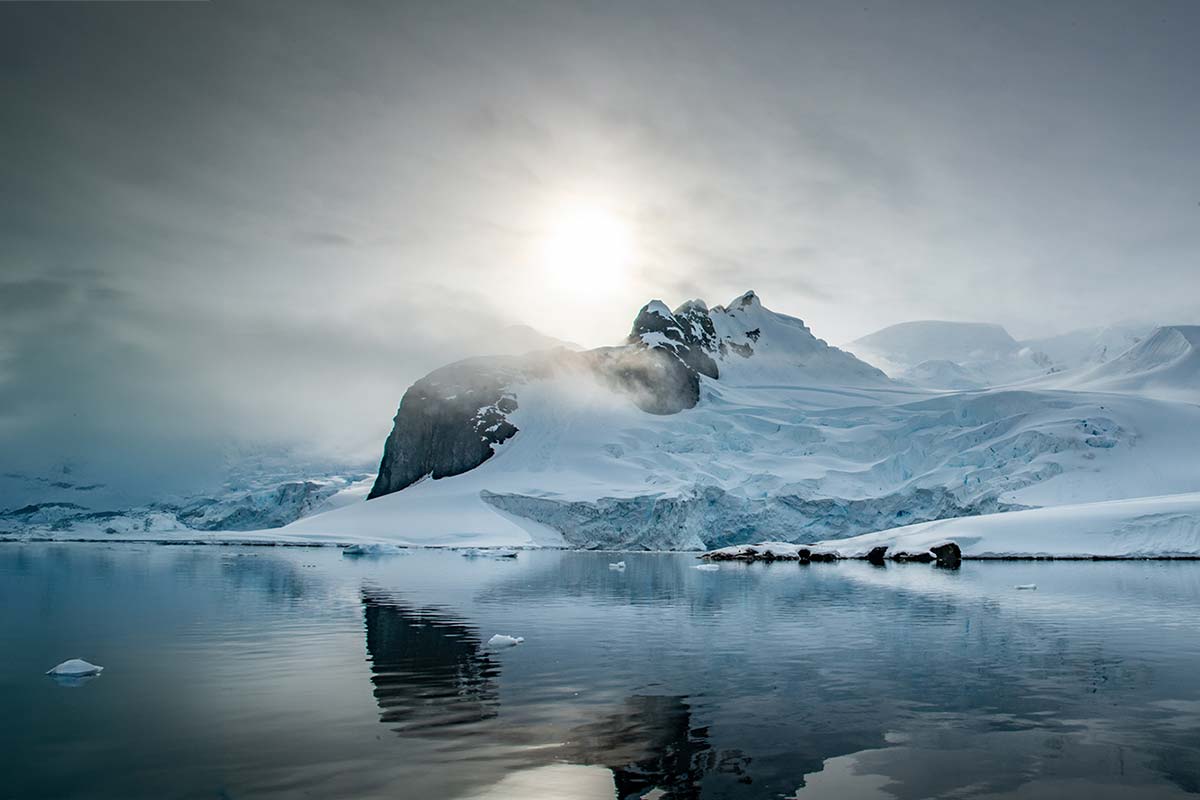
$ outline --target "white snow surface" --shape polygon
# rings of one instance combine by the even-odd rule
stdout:
[[[700,405],[675,415],[653,416],[599,387],[544,380],[522,386],[513,422],[521,430],[481,466],[460,476],[423,482],[391,495],[300,520],[272,535],[324,541],[382,541],[415,546],[590,546],[590,541],[568,540],[562,532],[576,522],[556,515],[561,504],[587,503],[630,526],[642,524],[656,508],[716,493],[714,502],[682,518],[670,532],[645,536],[638,545],[655,549],[709,549],[715,535],[736,535],[739,509],[760,509],[748,536],[814,541],[891,527],[907,513],[940,513],[933,505],[948,497],[964,508],[994,500],[1012,507],[1046,506],[1200,490],[1200,406],[1134,395],[1062,390],[1000,390],[930,395],[891,386],[866,388],[803,382],[738,385],[703,379]],[[812,512],[798,523],[780,497],[830,502],[822,518]],[[494,496],[508,498],[502,509]]]
[[[1115,392],[1129,392],[1145,395],[1195,402],[1200,398],[1200,326],[1169,326],[1156,329],[1151,335],[1128,350],[1105,363],[1065,377],[1059,384],[1066,387]]]
[[[1121,558],[1200,557],[1200,491],[1180,494],[1058,506],[1006,513],[935,521],[821,543],[843,557],[863,557],[875,546],[883,545],[894,551],[921,552],[949,540],[957,543],[966,557],[1034,557],[1083,558],[1095,556]]]

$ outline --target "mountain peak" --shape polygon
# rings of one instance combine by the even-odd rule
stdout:
[[[749,290],[733,301],[729,305],[730,308],[735,308],[762,307],[761,301],[754,290]]]

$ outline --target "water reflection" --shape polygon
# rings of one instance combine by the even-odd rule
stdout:
[[[648,792],[658,789],[660,797],[681,800],[700,797],[700,780],[717,765],[705,728],[693,728],[691,714],[685,698],[680,696],[631,696],[619,709],[572,730],[569,739],[556,755],[561,759],[580,764],[603,764],[612,770],[618,799],[641,798]]]
[[[416,553],[401,559],[350,562],[337,553],[214,548],[123,548],[45,546],[0,547],[0,708],[19,724],[0,726],[0,750],[11,764],[3,791],[15,797],[254,796],[432,797],[809,798],[1179,797],[1200,792],[1200,566],[1176,564],[967,564],[954,573],[922,565],[724,565],[716,572],[694,571],[691,557],[628,553],[625,572],[608,571],[609,554],[523,553],[513,562],[471,561],[454,554]],[[46,667],[77,654],[106,665],[105,677],[82,691],[62,691],[43,675]],[[527,637],[521,647],[490,652],[483,643],[495,632]],[[1037,582],[1038,593],[1012,591]]]
[[[590,785],[595,784],[594,773],[546,769],[558,763],[607,767],[618,798],[638,798],[657,789],[656,797],[683,800],[700,797],[700,782],[706,773],[715,770],[748,780],[745,769],[750,760],[739,752],[715,755],[709,745],[707,728],[693,728],[691,712],[685,696],[635,695],[627,698],[614,709],[598,712],[596,718],[571,729],[562,745],[551,748],[529,746],[543,738],[538,720],[518,721],[503,727],[481,724],[499,715],[498,682],[501,667],[489,655],[476,628],[456,618],[450,610],[416,608],[389,594],[364,589],[362,602],[373,693],[381,712],[380,720],[396,733],[426,737],[457,737],[487,733],[493,740],[525,748],[521,785],[535,779],[570,783],[580,775]]]
[[[364,589],[362,600],[368,654],[375,699],[381,711],[380,719],[398,733],[446,734],[445,728],[466,726],[497,716],[498,702],[495,681],[499,668],[484,651],[476,629],[453,619],[443,612],[406,606],[395,599]],[[455,731],[455,736],[469,731]]]

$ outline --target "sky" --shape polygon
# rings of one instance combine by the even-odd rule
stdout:
[[[376,460],[403,390],[431,368],[468,355],[516,347],[537,332],[588,346],[618,343],[646,300],[724,302],[753,287],[769,308],[803,318],[817,335],[840,344],[898,321],[930,319],[1000,322],[1019,338],[1126,321],[1200,322],[1200,47],[1200,5],[1193,2],[653,2],[309,3],[0,3],[0,429],[0,470],[41,470],[74,462],[146,489],[190,482],[237,447],[289,447],[317,459]]]

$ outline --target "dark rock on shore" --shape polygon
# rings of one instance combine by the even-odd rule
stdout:
[[[933,547],[930,552],[935,556],[937,566],[945,568],[956,569],[961,565],[962,555],[960,547],[955,542],[947,542],[947,543]]]
[[[935,559],[934,553],[927,551],[914,553],[902,552],[897,552],[891,556],[891,560],[900,563],[932,563]]]

